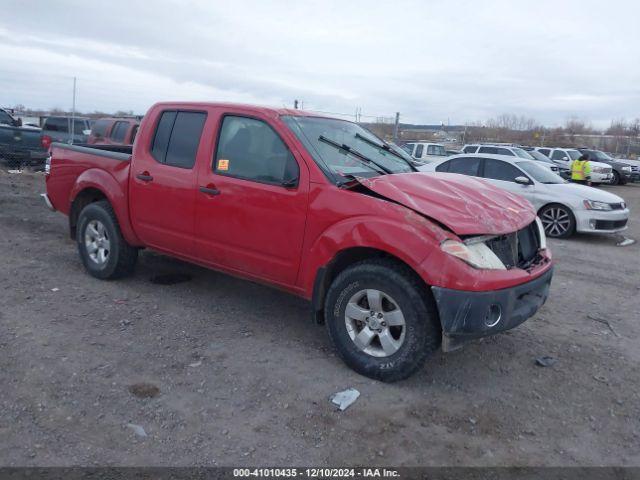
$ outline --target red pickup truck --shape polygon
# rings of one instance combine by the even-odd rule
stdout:
[[[49,207],[68,215],[71,237],[76,241],[82,261],[88,273],[103,280],[121,277],[133,272],[139,249],[145,247],[194,263],[274,286],[310,300],[315,322],[325,323],[330,337],[343,360],[359,373],[387,382],[412,375],[439,346],[449,351],[472,339],[511,329],[533,315],[547,298],[552,275],[552,263],[542,227],[529,202],[479,180],[455,174],[421,173],[388,145],[355,123],[316,115],[302,111],[215,103],[161,103],[154,105],[143,119],[134,147],[97,145],[93,147],[53,144],[47,167],[45,200]]]

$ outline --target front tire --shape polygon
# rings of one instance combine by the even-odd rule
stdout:
[[[349,367],[361,374],[374,379],[391,382],[407,378],[422,367],[428,355],[439,348],[441,341],[441,329],[434,301],[420,280],[408,267],[387,259],[377,259],[360,262],[346,269],[337,276],[329,288],[325,302],[325,316],[327,331],[339,355]]]
[[[90,275],[103,280],[121,278],[132,273],[137,262],[138,250],[127,244],[122,235],[114,212],[108,201],[104,200],[86,205],[80,213],[78,220],[76,238],[80,257],[85,268]]]
[[[545,233],[548,237],[557,238],[567,238],[574,234],[576,227],[576,221],[574,215],[568,207],[558,204],[553,204],[543,207],[539,212],[539,216],[542,222]]]
[[[612,179],[610,183],[612,185],[620,185],[621,183],[621,178],[619,174],[614,170],[612,173]]]

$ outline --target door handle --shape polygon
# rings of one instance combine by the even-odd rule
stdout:
[[[207,187],[201,186],[200,188],[199,186],[199,191],[206,194],[211,195],[219,195],[220,193],[221,192],[217,189],[213,187]]]
[[[145,182],[149,182],[153,180],[153,176],[150,175],[148,171],[147,173],[146,171],[142,173],[136,175],[136,178]]]

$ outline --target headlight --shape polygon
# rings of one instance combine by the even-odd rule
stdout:
[[[584,200],[583,204],[584,204],[585,208],[589,210],[612,210],[612,208],[610,204],[603,202],[588,200]]]
[[[540,249],[543,250],[547,248],[546,241],[546,234],[544,228],[544,227],[540,218],[536,216],[536,224],[538,228],[539,237],[540,243]]]
[[[499,270],[505,270],[506,268],[502,262],[484,242],[480,242],[468,244],[454,240],[445,240],[441,245],[441,249],[446,253],[462,260],[473,267],[478,269]]]
[[[627,172],[631,172],[632,170],[633,169],[629,166],[625,166],[620,169]]]

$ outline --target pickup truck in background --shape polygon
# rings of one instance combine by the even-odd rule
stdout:
[[[3,109],[0,109],[0,164],[8,168],[19,168],[22,166],[30,166],[38,168],[44,168],[47,152],[41,142],[42,133],[39,128],[27,127],[23,127],[22,123],[19,119],[15,119],[10,113]]]
[[[314,321],[324,324],[342,360],[361,374],[388,382],[408,377],[423,365],[427,357],[441,346],[447,352],[470,340],[513,328],[532,316],[547,299],[553,268],[543,229],[530,202],[476,179],[460,175],[417,173],[415,167],[373,134],[354,123],[293,110],[214,103],[160,103],[153,106],[142,121],[135,145],[86,147],[53,143],[47,167],[45,201],[49,207],[68,215],[70,232],[87,273],[99,279],[113,279],[133,273],[140,248],[146,247],[183,260],[276,287],[309,300]],[[279,313],[265,311],[264,322]]]
[[[87,118],[66,116],[50,116],[45,118],[42,124],[42,143],[46,149],[54,142],[80,144],[85,144],[91,131],[91,120]],[[71,127],[72,123],[74,127]]]
[[[91,132],[87,141],[88,144],[118,145],[133,145],[140,123],[139,119],[133,118],[112,117],[114,118],[102,118],[95,121],[91,128]]]

